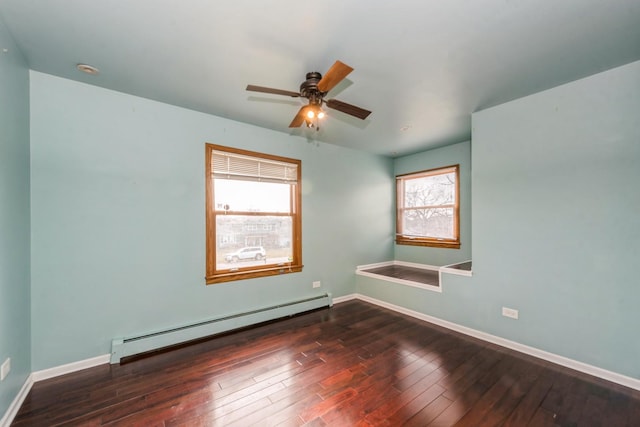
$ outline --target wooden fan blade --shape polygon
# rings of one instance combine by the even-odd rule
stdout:
[[[304,105],[306,106],[301,107],[297,114],[292,121],[289,126],[291,128],[299,127],[304,123],[305,119],[305,113],[308,106]]]
[[[248,85],[246,89],[248,91],[252,91],[264,93],[274,94],[287,96],[294,97],[300,97],[300,93],[278,89],[271,88],[252,85]]]
[[[341,81],[351,72],[353,71],[353,68],[345,64],[340,61],[336,61],[320,80],[317,85],[318,90],[322,92],[328,92],[333,88]]]
[[[334,99],[326,100],[327,107],[334,109],[353,116],[363,120],[367,118],[371,111],[366,110],[356,106]]]

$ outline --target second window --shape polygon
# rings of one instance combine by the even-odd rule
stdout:
[[[397,176],[396,180],[397,196],[396,243],[400,244],[452,248],[460,248],[459,225],[459,165],[446,167]]]

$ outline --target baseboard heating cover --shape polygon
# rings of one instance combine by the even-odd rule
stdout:
[[[321,295],[267,307],[208,320],[133,337],[112,339],[112,351],[110,361],[113,364],[119,363],[122,358],[139,354],[202,338],[280,318],[289,316],[320,308],[332,306],[331,293]]]

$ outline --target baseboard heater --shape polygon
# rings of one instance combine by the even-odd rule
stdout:
[[[112,339],[111,364],[117,364],[123,358],[152,351],[233,330],[293,315],[320,308],[332,306],[331,293],[322,295],[235,314],[159,331],[133,337]]]

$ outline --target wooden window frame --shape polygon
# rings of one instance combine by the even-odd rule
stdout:
[[[301,164],[300,160],[206,143],[205,148],[205,187],[206,195],[205,199],[206,213],[206,283],[211,284],[298,272],[302,271],[302,241]],[[212,158],[214,151],[221,151],[260,159],[264,159],[279,162],[295,164],[297,169],[295,184],[291,185],[290,212],[286,214],[265,212],[235,212],[236,214],[262,216],[292,216],[292,259],[287,264],[274,264],[262,266],[241,267],[225,270],[217,270],[216,257],[216,216],[225,213],[225,211],[215,211],[214,181]]]
[[[405,245],[433,247],[442,248],[459,249],[461,245],[460,238],[460,186],[459,165],[451,165],[433,169],[396,176],[396,244]],[[406,209],[404,207],[404,184],[407,180],[429,176],[451,173],[455,171],[455,202],[450,205],[421,206],[415,208],[427,208],[444,207],[453,208],[454,213],[453,224],[453,230],[454,238],[449,239],[424,236],[408,236],[403,234],[402,225],[403,214]]]

